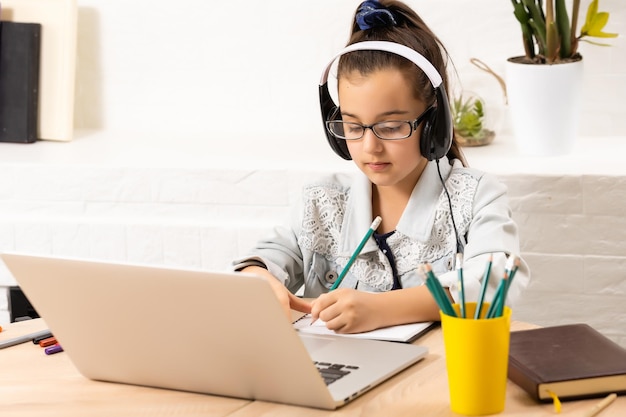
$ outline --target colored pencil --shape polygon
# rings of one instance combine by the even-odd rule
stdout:
[[[365,244],[368,240],[373,234],[380,224],[382,220],[381,216],[377,216],[372,223],[370,227],[354,252],[346,265],[341,272],[335,283],[331,286],[330,291],[335,290],[340,284],[344,278],[351,266],[354,262],[362,250]]]
[[[459,300],[461,317],[466,318],[465,292],[464,286],[463,269],[463,253],[456,253],[456,262],[455,266],[457,271],[459,290]]]
[[[480,293],[475,312],[474,319],[479,319],[482,311],[484,299],[485,298],[486,290],[488,286],[488,282],[490,277],[491,268],[492,266],[493,256],[494,255],[490,254],[486,265],[482,283]]]
[[[425,273],[427,277],[426,282],[428,288],[433,296],[441,311],[450,316],[457,317],[456,313],[446,293],[441,284],[435,275],[432,271],[432,267],[428,264],[424,264],[423,267]]]

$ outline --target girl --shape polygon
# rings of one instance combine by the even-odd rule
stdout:
[[[419,266],[428,263],[455,301],[459,293],[455,263],[457,251],[463,253],[464,286],[466,301],[477,301],[487,258],[494,257],[486,300],[490,301],[503,274],[506,256],[520,253],[517,227],[512,220],[505,187],[492,177],[466,166],[463,156],[453,137],[446,91],[447,87],[445,49],[419,16],[401,1],[368,1],[357,8],[348,48],[339,54],[337,71],[339,108],[335,108],[326,87],[327,67],[320,88],[322,109],[328,141],[335,152],[345,159],[352,159],[363,174],[354,179],[344,175],[334,175],[304,188],[302,202],[296,207],[290,227],[276,227],[272,235],[258,243],[250,255],[235,262],[235,270],[258,274],[268,279],[288,315],[290,309],[307,312],[324,321],[329,329],[344,333],[360,332],[397,324],[439,320],[439,309],[426,286]],[[330,290],[341,271],[346,267],[373,219],[379,215],[382,219],[372,238],[367,241],[337,289]],[[508,292],[509,304],[517,299],[530,278],[526,264],[522,262]],[[304,298],[314,298],[310,303],[293,295],[304,284]]]

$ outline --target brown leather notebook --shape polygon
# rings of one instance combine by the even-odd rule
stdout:
[[[508,371],[508,377],[539,402],[552,402],[551,391],[561,400],[569,400],[604,396],[610,393],[626,394],[626,350],[586,324],[581,323],[511,332]]]

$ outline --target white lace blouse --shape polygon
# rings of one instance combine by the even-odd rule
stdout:
[[[367,177],[359,173],[355,177],[345,174],[331,175],[305,187],[300,202],[294,209],[290,224],[275,228],[270,236],[256,244],[249,255],[234,262],[234,269],[240,269],[249,265],[262,265],[294,292],[304,285],[304,297],[314,297],[328,291],[358,245],[372,222],[372,187]],[[511,217],[505,186],[493,177],[473,169],[463,167],[460,161],[455,160],[452,166],[444,157],[439,164],[452,204],[454,220],[464,249],[464,280],[466,301],[475,301],[478,297],[487,256],[493,253],[493,263],[486,301],[490,300],[504,271],[505,258],[509,254],[519,255],[519,241],[516,225]],[[456,239],[451,220],[449,204],[438,174],[436,162],[429,162],[415,188],[394,233],[386,240],[395,258],[397,273],[402,289],[425,284],[419,266],[427,261],[444,286],[449,288],[456,300],[458,291],[457,278],[454,268],[456,248]],[[386,255],[379,250],[375,240],[371,237],[339,286],[375,292],[391,290],[393,283],[392,268]],[[509,306],[517,299],[529,280],[529,270],[523,261],[508,292]]]

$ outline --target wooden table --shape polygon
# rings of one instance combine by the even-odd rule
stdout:
[[[81,416],[192,416],[215,417],[222,416],[245,417],[270,416],[274,417],[373,416],[458,416],[450,411],[442,334],[438,327],[415,342],[427,346],[430,352],[425,359],[347,405],[333,412],[266,402],[237,399],[88,380],[78,373],[65,352],[47,356],[41,347],[30,342],[0,350],[0,414],[8,416]],[[508,381],[505,411],[500,416],[534,417],[555,415],[552,404],[538,404],[516,385]],[[47,328],[44,321],[37,319],[8,325],[0,335],[0,341]],[[585,411],[597,403],[598,399],[563,403],[561,416],[583,416]],[[621,396],[598,416],[605,417],[626,415],[626,397]],[[534,326],[513,321],[512,330],[519,330]]]

